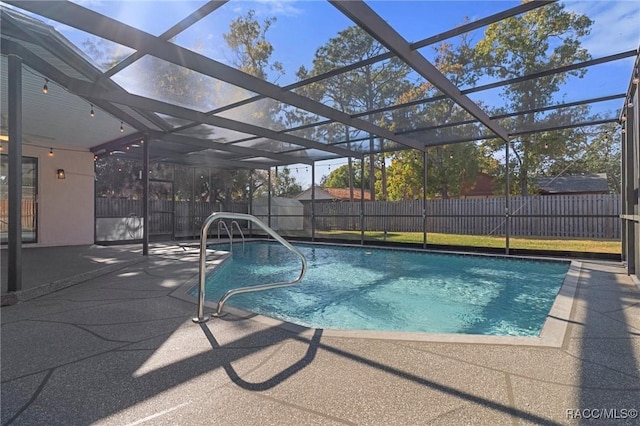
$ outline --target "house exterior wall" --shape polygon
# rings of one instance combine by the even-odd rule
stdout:
[[[93,155],[90,151],[66,150],[62,147],[53,147],[54,157],[49,156],[49,149],[25,145],[23,147],[23,156],[34,157],[38,158],[38,211],[37,216],[38,242],[25,245],[25,247],[46,246],[86,245],[94,243],[94,166]],[[66,178],[58,179],[56,173],[58,169],[64,169]]]

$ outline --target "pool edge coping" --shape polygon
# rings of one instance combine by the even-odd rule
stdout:
[[[544,323],[539,336],[535,337],[523,336],[507,336],[437,333],[365,330],[318,329],[307,327],[229,306],[224,306],[224,314],[243,319],[251,319],[270,326],[275,326],[296,334],[306,337],[312,337],[317,330],[321,330],[323,336],[327,337],[424,342],[436,343],[473,344],[525,346],[546,347],[557,348],[562,347],[569,324],[582,268],[582,261],[560,259],[544,259],[551,261],[568,262],[569,266],[566,275]],[[197,304],[197,298],[189,295],[188,291],[198,284],[198,274],[171,292],[170,296],[190,303]],[[224,256],[213,265],[207,266],[207,270],[212,269],[224,262],[229,256]],[[215,311],[218,302],[205,301],[205,307]],[[537,257],[530,260],[542,260]],[[526,257],[517,256],[522,259]]]

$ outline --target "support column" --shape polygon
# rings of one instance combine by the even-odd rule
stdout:
[[[626,136],[626,131],[621,133],[620,142],[621,140],[621,203],[620,207],[623,218],[621,224],[621,250],[622,254],[621,259],[626,264],[629,254],[628,238],[632,224],[632,222],[628,220],[629,208],[629,194],[628,190],[629,180],[629,169],[628,152],[630,145],[630,141]]]
[[[374,152],[375,148],[375,143],[373,135],[369,134],[370,154],[370,175],[369,179],[370,183],[371,201],[375,201],[375,156]],[[364,174],[362,179],[364,182]]]
[[[8,54],[8,136],[9,140],[8,149],[9,154],[8,163],[8,200],[9,204],[8,211],[8,292],[14,292],[22,290],[22,162],[22,58],[14,54]]]
[[[505,182],[505,254],[509,255],[510,237],[510,227],[511,223],[510,214],[510,173],[509,169],[510,141],[507,141],[505,147],[505,171],[506,175]]]
[[[271,220],[271,185],[272,187],[271,180],[271,168],[269,168],[268,171],[268,186],[267,190],[268,190],[267,194],[268,210],[268,216],[267,214],[268,222],[267,224],[270,229],[272,227]],[[269,237],[268,234],[267,237]]]
[[[311,193],[311,229],[312,231],[311,236],[312,242],[315,241],[315,230],[316,226],[315,219],[315,160],[312,164],[312,170]]]
[[[190,213],[191,211],[189,222],[191,226],[191,234],[194,241],[198,233],[196,226],[196,189],[195,191],[196,183],[196,171],[195,167],[191,167],[191,180],[192,178],[191,187],[191,192]]]
[[[144,135],[143,144],[143,171],[142,175],[143,197],[143,237],[143,255],[148,257],[149,249],[149,208],[148,210],[149,202],[149,157],[150,141],[149,135]]]
[[[365,167],[364,162],[364,155],[361,160],[361,185],[360,208],[360,218],[361,240],[361,245],[365,244],[364,243],[364,232],[365,234],[364,225],[364,181],[365,183],[364,174]]]
[[[628,220],[626,220],[627,226],[626,250],[627,256],[627,270],[628,274],[632,275],[636,273],[637,265],[636,266],[637,250],[636,230],[640,223],[632,219],[637,219],[637,211],[636,211],[638,200],[638,183],[634,174],[634,168],[637,174],[638,167],[637,163],[638,157],[636,142],[638,137],[634,131],[636,127],[635,122],[634,107],[627,107],[627,119],[623,124],[624,133],[622,138],[626,141],[623,160],[626,166],[623,172],[626,176],[626,187],[623,187],[626,192],[626,207],[624,212],[627,216]]]
[[[424,149],[423,156],[423,211],[422,216],[423,238],[423,248],[426,249],[427,243],[427,222],[426,218],[427,208],[427,163],[428,165],[427,158],[427,148]]]
[[[248,206],[248,213],[253,216],[253,203],[252,205],[254,190],[254,177],[255,169],[254,171],[253,169],[249,171],[249,183]],[[249,221],[248,222],[249,237],[253,237],[253,233],[252,226],[253,222]]]

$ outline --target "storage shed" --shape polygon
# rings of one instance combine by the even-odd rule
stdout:
[[[303,220],[304,208],[302,203],[295,199],[279,197],[271,197],[271,228],[275,230],[303,230]],[[269,224],[268,218],[269,214],[269,201],[268,197],[260,197],[253,200],[252,205],[252,214],[262,220],[265,224]]]

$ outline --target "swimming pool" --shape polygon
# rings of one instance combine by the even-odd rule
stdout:
[[[227,305],[307,327],[344,330],[366,330],[470,334],[508,336],[538,336],[569,268],[569,262],[530,260],[487,256],[442,254],[429,252],[357,247],[295,244],[307,259],[309,269],[303,281],[295,286],[233,296]],[[299,272],[300,261],[282,245],[266,242],[250,242],[245,247],[235,244],[233,256],[209,273],[206,282],[206,300],[217,301],[228,289],[294,279]],[[197,288],[193,288],[190,295],[197,295]],[[221,251],[227,247],[217,246]]]

